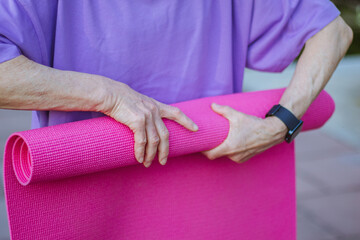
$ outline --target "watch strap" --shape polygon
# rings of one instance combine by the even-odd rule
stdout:
[[[271,116],[275,116],[282,120],[289,130],[295,129],[298,125],[301,120],[299,120],[287,109],[279,104],[275,105],[271,108],[271,109],[266,115],[266,117]]]

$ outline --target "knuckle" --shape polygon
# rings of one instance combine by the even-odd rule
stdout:
[[[152,136],[149,141],[152,145],[158,145],[160,141],[160,138],[157,136]]]
[[[174,107],[173,110],[173,111],[176,116],[180,116],[182,113],[182,112],[178,107]]]
[[[166,109],[165,109],[161,107],[159,109],[159,114],[161,117],[167,115],[167,113]]]
[[[152,114],[150,110],[148,109],[143,111],[145,119],[146,118],[151,118],[152,116]]]
[[[162,129],[160,132],[160,135],[162,139],[167,140],[169,139],[169,131],[165,128],[166,129]]]
[[[152,112],[157,112],[158,110],[157,106],[153,103],[151,103],[150,105],[149,103],[148,109]]]
[[[147,139],[146,138],[142,138],[137,141],[138,144],[143,146],[146,145],[147,141]]]
[[[135,119],[137,120],[135,120],[137,123],[142,125],[145,124],[145,119],[146,121],[145,115],[142,114],[138,114],[138,116],[137,114]]]

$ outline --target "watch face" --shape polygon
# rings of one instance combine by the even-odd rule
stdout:
[[[303,123],[304,122],[300,120],[299,124],[293,129],[288,131],[288,132],[285,139],[286,141],[286,142],[290,143],[300,132],[302,128]]]

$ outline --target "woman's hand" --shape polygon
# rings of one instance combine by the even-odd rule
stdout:
[[[220,157],[225,156],[237,163],[242,163],[250,158],[283,141],[287,131],[285,124],[275,117],[269,117],[265,119],[259,118],[239,112],[230,107],[216,104],[212,104],[212,108],[215,112],[228,119],[230,124],[229,133],[224,142],[215,148],[202,153],[212,160]]]
[[[191,131],[197,131],[197,126],[177,108],[161,103],[153,99],[143,95],[133,90],[125,84],[107,78],[99,75],[89,74],[79,72],[58,70],[53,68],[47,67],[30,60],[23,56],[20,56],[0,64],[0,108],[11,109],[36,110],[79,111],[94,111],[101,112],[128,126],[135,133],[135,153],[136,159],[147,167],[149,167],[157,152],[161,164],[165,164],[169,153],[168,132],[161,118],[167,118],[175,121]]]
[[[135,145],[134,147],[136,159],[146,167],[150,166],[157,152],[158,154],[159,160],[162,165],[166,163],[169,152],[169,133],[161,118],[167,118],[175,121],[189,130],[197,132],[198,126],[190,119],[178,108],[161,103],[151,98],[141,94],[131,89],[128,85],[110,80],[108,83],[105,106],[102,112],[120,122],[128,126],[134,133]]]

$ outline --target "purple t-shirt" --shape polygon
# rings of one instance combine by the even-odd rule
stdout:
[[[0,63],[9,60],[22,54],[36,62],[55,68],[102,75],[127,84],[135,90],[164,103],[171,103],[204,97],[232,93],[241,91],[244,69],[246,67],[257,70],[275,72],[282,71],[296,57],[307,40],[339,15],[337,8],[328,0],[161,0],[154,1],[144,0],[110,0],[76,1],[54,0],[0,0]],[[38,111],[33,116],[33,127],[41,127],[100,116],[100,113],[82,112]]]

